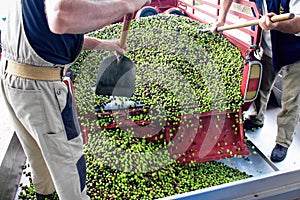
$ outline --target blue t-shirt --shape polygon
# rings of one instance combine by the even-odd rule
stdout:
[[[84,35],[82,34],[55,34],[49,30],[44,7],[44,0],[22,0],[22,10],[24,26],[27,38],[32,47],[40,57],[49,62],[56,64],[68,64],[74,61],[79,54],[82,48]]]

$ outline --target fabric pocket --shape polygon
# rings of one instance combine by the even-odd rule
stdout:
[[[25,89],[21,89],[15,88],[11,86],[7,86],[7,95],[11,105],[16,115],[20,121],[30,133],[38,134],[38,132],[43,132],[45,128],[44,123],[45,125],[45,117],[42,100],[42,93],[40,90],[36,89],[27,90]]]
[[[47,133],[43,134],[45,145],[46,143],[45,147],[48,149],[43,152],[50,154],[48,156],[51,160],[56,161],[63,162],[69,160],[73,158],[72,153],[67,141],[66,141],[65,137],[61,137],[65,134],[61,133],[57,134],[56,134]]]

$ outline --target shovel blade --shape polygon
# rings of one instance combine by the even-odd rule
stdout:
[[[136,70],[135,65],[130,59],[123,55],[118,59],[116,55],[112,55],[108,57],[100,64],[98,74],[95,91],[96,95],[117,96],[131,97],[134,92],[135,88],[135,82]]]

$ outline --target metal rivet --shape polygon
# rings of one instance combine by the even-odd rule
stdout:
[[[59,89],[58,88],[56,92],[58,96],[59,95],[61,94],[61,90]]]

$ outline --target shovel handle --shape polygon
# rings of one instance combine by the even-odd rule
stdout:
[[[220,32],[222,31],[234,29],[257,25],[259,24],[259,20],[258,19],[256,20],[252,20],[244,22],[228,25],[222,26],[217,28],[217,31]],[[296,16],[292,13],[286,13],[284,14],[276,15],[270,18],[272,22],[276,22],[292,19]]]
[[[132,14],[128,14],[124,16],[123,21],[122,30],[119,42],[120,47],[123,48],[125,47],[126,42],[128,35],[130,27],[131,21],[133,19],[134,15],[134,13],[130,13]]]

